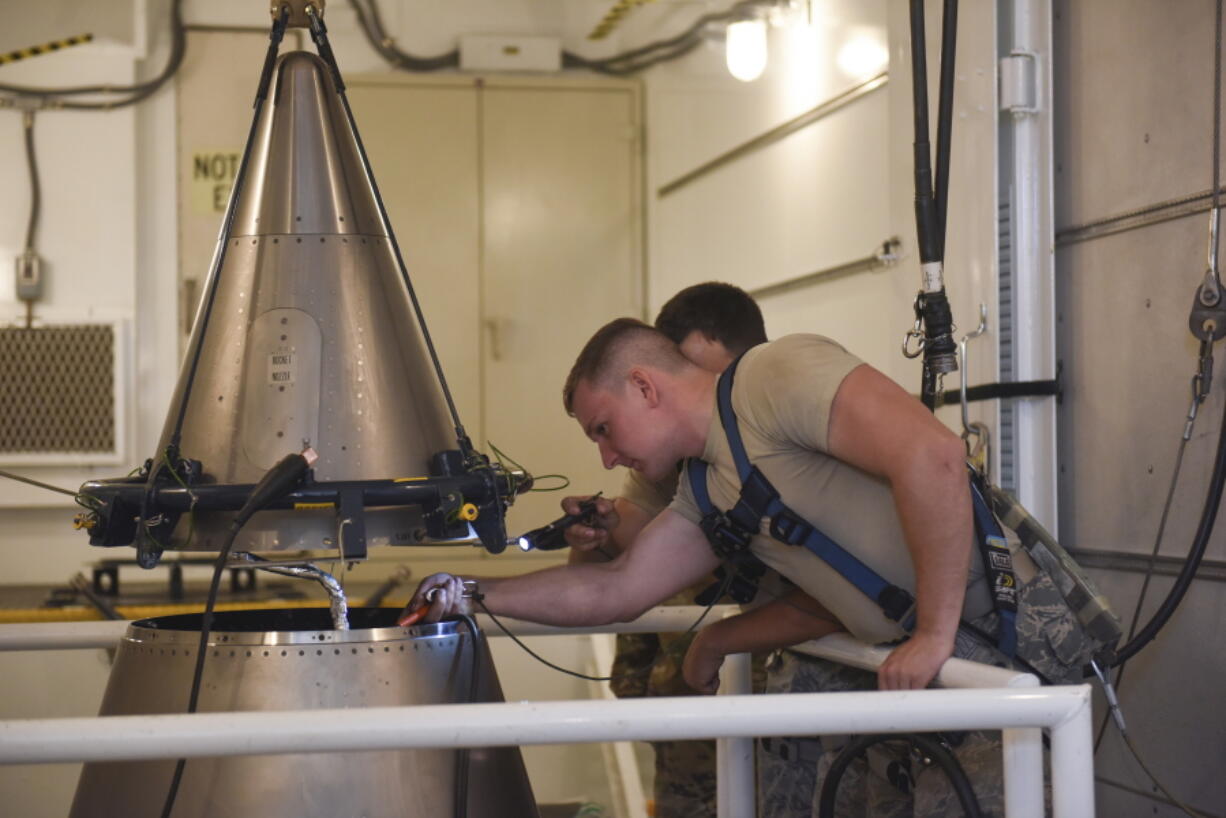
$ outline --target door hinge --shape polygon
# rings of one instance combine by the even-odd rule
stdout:
[[[1008,112],[1017,117],[1038,113],[1040,109],[1039,90],[1039,56],[1033,52],[1016,50],[1000,60],[999,73],[999,90],[1000,110]]]

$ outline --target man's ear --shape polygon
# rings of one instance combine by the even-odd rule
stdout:
[[[661,402],[655,378],[652,373],[636,366],[630,370],[627,376],[629,385],[637,394],[641,395],[650,408],[653,408]]]

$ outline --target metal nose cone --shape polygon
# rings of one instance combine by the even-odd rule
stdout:
[[[246,180],[237,209],[231,237],[266,235],[341,235],[386,236],[352,133],[327,68],[320,58],[308,52],[289,52],[279,60],[271,102],[256,134]]]
[[[180,427],[179,454],[202,463],[203,483],[253,484],[280,458],[310,443],[320,455],[314,473],[318,481],[411,478],[427,475],[430,456],[456,447],[455,431],[403,276],[379,214],[372,182],[364,171],[355,136],[325,64],[313,54],[295,51],[279,58],[269,99],[254,129],[248,167],[235,183],[237,197],[231,229],[221,239],[158,449],[160,457]],[[335,549],[345,529],[333,510],[260,512],[246,525],[233,546],[237,550]],[[365,518],[368,544],[411,544],[425,538],[417,509],[369,510]],[[165,548],[219,550],[232,512],[202,512],[182,517]]]

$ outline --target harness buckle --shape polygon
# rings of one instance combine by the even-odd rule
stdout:
[[[876,601],[888,619],[899,623],[914,605],[914,598],[907,590],[895,585],[888,585],[879,593]]]
[[[770,530],[772,537],[789,545],[795,546],[803,543],[813,529],[812,525],[788,509],[784,509],[772,517],[770,521]]]
[[[713,510],[704,515],[700,522],[700,527],[717,556],[723,559],[733,559],[749,548],[752,532],[748,532],[736,525],[724,514],[717,510]]]

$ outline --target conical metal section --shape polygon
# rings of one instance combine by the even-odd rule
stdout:
[[[279,58],[271,92],[255,131],[246,173],[236,181],[235,219],[216,250],[223,262],[209,281],[157,453],[161,457],[183,412],[179,450],[183,458],[202,461],[205,483],[253,484],[280,458],[310,443],[321,455],[314,472],[318,481],[425,477],[430,456],[456,447],[455,432],[427,347],[359,154],[356,140],[325,64],[313,54],[294,51]],[[259,513],[246,525],[235,544],[235,550],[335,549],[338,523],[332,510]],[[368,544],[412,544],[424,536],[417,510],[368,511],[366,519]],[[182,517],[167,548],[218,550],[232,514],[214,512]],[[193,382],[191,362],[198,343],[200,355]]]
[[[332,630],[325,609],[217,613],[201,687],[199,712],[337,708],[443,704],[471,701],[474,643],[466,629],[452,622],[406,628],[395,627],[395,609],[352,609],[350,631]],[[172,813],[177,818],[329,818],[360,815],[369,818],[448,818],[462,813],[456,802],[457,751],[422,750],[200,758],[188,759]],[[197,614],[133,622],[119,648],[99,715],[140,715],[185,712],[194,669],[201,616]],[[156,818],[161,814],[176,762],[171,760],[91,763],[83,768],[70,816],[74,818]],[[469,818],[539,818],[519,749],[513,746],[470,750],[464,808]],[[482,634],[478,634],[475,702],[501,702],[504,698]]]

